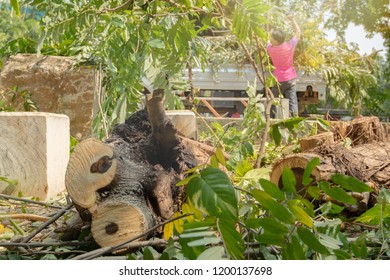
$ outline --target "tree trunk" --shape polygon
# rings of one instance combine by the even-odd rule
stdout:
[[[205,163],[210,151],[206,152],[190,141],[183,145],[183,140],[176,134],[176,130],[165,114],[161,97],[157,91],[152,99],[148,101],[147,110],[138,111],[127,119],[125,123],[117,125],[113,130],[111,136],[104,143],[89,139],[78,144],[70,160],[66,177],[66,181],[68,192],[83,219],[92,221],[91,232],[96,242],[101,246],[112,246],[135,237],[145,232],[161,221],[171,218],[179,208],[184,198],[184,188],[175,186],[177,182],[184,178],[184,172],[200,163]]]

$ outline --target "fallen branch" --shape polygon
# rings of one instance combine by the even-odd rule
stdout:
[[[5,199],[10,200],[20,201],[33,204],[42,205],[48,207],[60,209],[62,209],[62,207],[61,206],[57,206],[53,205],[43,202],[41,202],[24,198],[21,198],[8,195],[2,194],[0,194],[0,197]]]
[[[33,242],[29,243],[15,242],[0,242],[0,247],[6,247],[4,248],[13,247],[25,247],[29,248],[44,247],[57,246],[55,247],[65,246],[76,247],[80,246],[89,245],[92,243],[90,242],[70,241],[68,242]]]
[[[33,214],[3,214],[1,215],[0,216],[0,220],[9,219],[22,219],[36,221],[42,221],[44,222],[48,220],[50,218]]]

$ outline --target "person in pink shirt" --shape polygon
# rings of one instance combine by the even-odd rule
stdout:
[[[297,116],[298,114],[298,104],[296,90],[296,82],[297,74],[294,65],[294,51],[300,37],[301,31],[293,16],[289,15],[287,18],[291,21],[294,31],[293,37],[290,41],[286,42],[286,33],[281,30],[273,30],[271,33],[271,38],[267,48],[268,53],[275,68],[274,71],[274,75],[278,81],[277,85],[273,86],[271,89],[275,97],[279,97],[280,94],[289,99],[289,107],[290,117]],[[271,109],[271,117],[274,118],[276,110],[275,105]]]

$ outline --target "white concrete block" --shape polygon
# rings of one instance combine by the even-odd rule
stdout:
[[[9,194],[10,188],[7,189],[8,184],[0,180],[0,193],[5,192],[10,195],[17,195],[20,191],[24,197],[37,197],[41,200],[44,201],[54,197],[65,190],[65,177],[66,169],[69,159],[70,132],[69,131],[69,119],[66,115],[36,112],[0,112],[0,176],[5,177],[11,180],[17,180],[16,188]]]
[[[188,138],[197,139],[197,121],[195,113],[189,110],[169,110],[165,112],[170,119],[179,133]]]

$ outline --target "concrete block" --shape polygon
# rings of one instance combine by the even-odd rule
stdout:
[[[6,91],[13,86],[17,86],[21,90],[25,90],[31,93],[31,98],[36,104],[39,112],[44,112],[67,115],[70,120],[70,134],[80,140],[91,136],[93,119],[98,111],[98,101],[99,73],[93,66],[76,66],[77,61],[77,57],[53,56],[38,56],[35,54],[17,54],[6,59],[3,64],[0,74],[0,96],[2,91]],[[19,111],[23,110],[23,103],[21,107]]]
[[[65,177],[66,169],[69,159],[70,132],[69,131],[69,119],[66,115],[36,112],[14,112],[10,113],[0,112],[0,177],[4,177],[10,180],[17,180],[16,188],[12,189],[4,182],[0,180],[0,193],[17,196],[20,191],[24,197],[36,197],[43,201],[47,200],[54,197],[65,190]]]
[[[179,133],[188,138],[195,139],[196,141],[197,137],[197,121],[196,116],[193,111],[187,110],[169,110],[167,111],[166,112],[167,116],[169,117]]]

